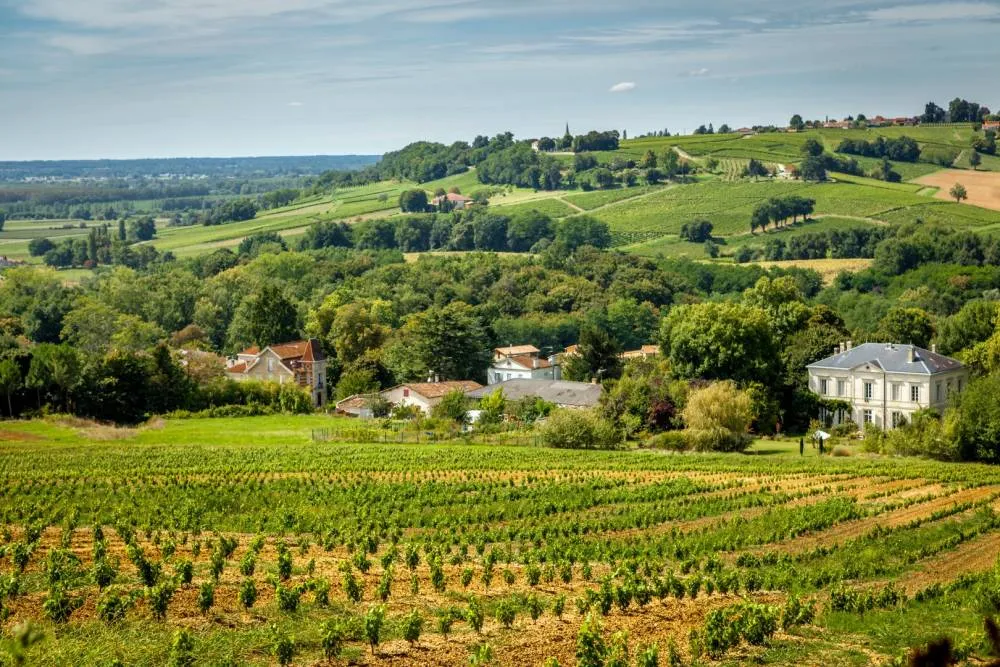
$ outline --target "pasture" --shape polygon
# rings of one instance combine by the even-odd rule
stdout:
[[[947,631],[967,654],[985,656],[982,620],[1000,597],[1000,577],[992,570],[1000,541],[1000,472],[996,468],[860,456],[830,457],[791,442],[759,442],[748,455],[671,455],[653,451],[592,452],[463,444],[411,445],[312,441],[312,429],[351,429],[348,420],[310,416],[160,421],[139,429],[113,429],[70,419],[5,423],[0,431],[0,577],[5,630],[31,618],[46,637],[27,651],[28,664],[93,664],[162,665],[184,651],[199,664],[273,664],[277,638],[292,639],[295,664],[455,665],[487,643],[498,665],[540,664],[552,656],[562,665],[575,664],[576,636],[587,613],[599,620],[605,642],[621,630],[633,656],[655,642],[664,665],[671,650],[688,665],[693,650],[705,652],[702,664],[883,664]],[[719,649],[705,620],[713,611],[738,609],[747,600],[765,624],[759,641]],[[173,639],[181,628],[190,633],[190,644]]]

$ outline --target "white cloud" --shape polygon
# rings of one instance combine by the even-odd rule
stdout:
[[[636,88],[636,83],[632,82],[621,82],[612,86],[609,90],[609,92],[614,93],[619,93],[630,92]]]
[[[701,67],[687,72],[687,76],[692,77],[702,77],[706,76],[710,73],[710,69],[706,67]]]
[[[982,18],[991,18],[1000,16],[1000,7],[982,2],[948,2],[937,4],[903,5],[870,11],[865,15],[870,19],[875,21],[898,22],[931,21],[964,20]]]

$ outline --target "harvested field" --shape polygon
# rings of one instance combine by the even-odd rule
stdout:
[[[952,187],[958,182],[966,188],[968,199],[963,203],[993,210],[1000,210],[1000,173],[988,171],[980,171],[945,169],[916,179],[916,183],[931,187],[935,187],[939,189],[934,195],[936,199],[955,201],[949,194]]]

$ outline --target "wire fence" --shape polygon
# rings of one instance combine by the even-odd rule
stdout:
[[[539,436],[535,432],[523,429],[492,432],[452,432],[401,430],[358,427],[360,428],[312,429],[312,441],[317,442],[336,442],[372,444],[382,443],[421,444],[448,442],[459,442],[473,444],[540,446]]]

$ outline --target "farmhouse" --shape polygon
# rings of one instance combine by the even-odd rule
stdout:
[[[984,131],[991,131],[1000,132],[1000,120],[987,120],[983,122],[982,127]]]
[[[446,201],[452,210],[462,210],[473,203],[473,199],[460,194],[452,193],[435,197],[431,202],[434,207],[441,208]]]
[[[449,381],[403,384],[381,392],[382,397],[394,406],[415,406],[422,410],[425,414],[430,415],[433,407],[440,403],[444,396],[451,392],[458,391],[465,393],[483,387],[477,381]]]
[[[515,401],[527,398],[539,398],[560,407],[573,408],[589,408],[597,405],[603,392],[601,384],[539,379],[513,379],[466,392],[467,397],[478,400],[490,395],[499,390],[503,391],[506,399]]]
[[[561,369],[555,357],[544,358],[540,356],[540,350],[531,345],[521,345],[494,349],[493,362],[487,373],[488,384],[491,385],[514,379],[538,379],[557,380],[561,379]]]
[[[848,410],[824,410],[823,419],[834,425],[850,420],[860,425],[874,424],[884,429],[893,428],[910,420],[915,412],[929,408],[940,410],[947,406],[950,395],[962,392],[969,382],[969,371],[957,360],[911,345],[868,343],[855,347],[849,341],[835,349],[835,355],[808,365],[809,386],[822,400],[843,402],[849,406]]]
[[[293,383],[309,390],[315,406],[319,407],[326,403],[326,360],[317,339],[309,339],[268,346],[262,350],[255,346],[247,349],[228,359],[225,373],[227,378],[237,381],[253,381],[276,382],[280,384]]]

